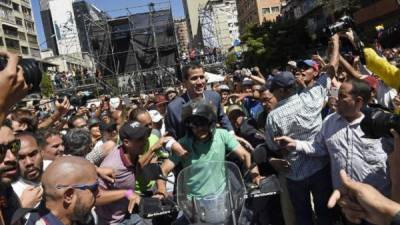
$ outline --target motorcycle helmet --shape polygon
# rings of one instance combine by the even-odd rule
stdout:
[[[216,110],[214,109],[215,107],[209,103],[208,103],[203,100],[199,101],[191,101],[184,105],[182,109],[182,119],[183,123],[185,126],[189,131],[189,133],[191,133],[191,129],[193,126],[197,126],[208,125],[209,128],[211,132],[215,129],[217,120]]]

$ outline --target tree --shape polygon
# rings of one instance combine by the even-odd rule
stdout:
[[[51,79],[48,73],[49,72],[43,72],[42,75],[42,80],[40,86],[42,95],[47,96],[45,97],[50,97],[52,96],[54,92],[53,91],[53,87]]]
[[[286,21],[270,22],[265,22],[261,25],[250,25],[246,28],[245,33],[241,36],[241,40],[247,45],[247,51],[242,54],[244,59],[243,64],[247,67],[258,66],[264,69],[270,69],[284,66],[290,60],[304,58],[308,48],[311,44],[311,40],[307,32],[304,22],[290,20]]]

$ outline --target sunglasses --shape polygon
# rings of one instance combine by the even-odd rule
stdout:
[[[6,155],[8,150],[10,150],[14,156],[17,156],[18,151],[20,150],[21,144],[19,139],[16,139],[16,140],[9,142],[11,143],[4,144],[0,144],[0,161],[2,162],[4,159]]]
[[[59,189],[66,188],[70,188],[82,190],[89,190],[93,193],[97,193],[99,185],[99,182],[96,181],[94,184],[84,184],[68,185],[56,185],[56,188]]]

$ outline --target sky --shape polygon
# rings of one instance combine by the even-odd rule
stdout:
[[[110,14],[114,16],[119,14],[126,13],[125,8],[131,8],[131,11],[135,9],[137,5],[138,6],[143,6],[149,4],[150,2],[159,3],[163,5],[168,5],[168,2],[170,2],[172,9],[174,18],[180,18],[184,17],[184,12],[182,2],[182,0],[86,0],[93,4],[98,8],[104,11],[111,11]],[[31,0],[32,2],[33,11],[35,19],[35,23],[38,35],[39,44],[41,48],[46,48],[47,44],[46,45],[44,34],[43,27],[41,19],[40,12],[39,0]]]

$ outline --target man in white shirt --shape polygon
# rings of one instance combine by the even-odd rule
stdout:
[[[16,138],[20,140],[21,146],[17,156],[20,172],[20,177],[17,181],[12,184],[14,191],[21,200],[24,192],[30,192],[30,196],[36,201],[32,201],[32,207],[36,206],[39,202],[41,198],[41,192],[40,182],[44,169],[52,162],[48,160],[43,160],[42,150],[39,147],[36,139],[32,133],[25,132],[17,135],[16,134]]]

